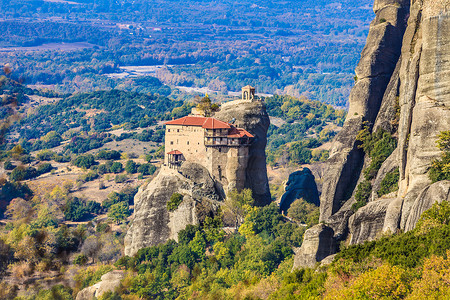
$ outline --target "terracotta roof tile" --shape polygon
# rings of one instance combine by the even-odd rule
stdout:
[[[186,116],[175,120],[169,121],[164,124],[168,125],[172,125],[193,126],[201,126],[202,128],[209,129],[227,129],[231,128],[230,124],[216,119],[211,117],[190,116]]]
[[[169,152],[166,154],[173,155],[182,155],[182,151],[181,153],[179,150],[176,150]]]

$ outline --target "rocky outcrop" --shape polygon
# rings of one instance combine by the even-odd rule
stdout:
[[[280,203],[280,209],[285,215],[287,211],[292,203],[296,200],[302,198],[306,201],[313,204],[319,206],[320,204],[319,196],[314,176],[309,168],[304,168],[291,174],[290,175],[285,187],[285,192],[282,197]]]
[[[108,291],[114,292],[117,287],[119,287],[121,281],[124,277],[124,272],[120,270],[115,270],[110,272],[103,275],[100,282],[92,286],[86,288],[80,291],[76,296],[76,300],[92,300],[97,299],[102,296],[106,292],[110,292]]]
[[[266,136],[270,121],[263,102],[252,102],[242,101],[235,105],[231,103],[223,107],[214,117],[220,120],[227,121],[235,120],[235,126],[245,129],[255,136],[254,140],[246,153],[235,155],[228,157],[225,171],[228,182],[226,189],[219,182],[215,181],[207,169],[200,165],[186,160],[178,171],[164,166],[158,175],[147,185],[141,187],[135,197],[135,209],[131,223],[125,238],[125,254],[130,256],[135,254],[139,249],[163,243],[170,239],[178,240],[178,232],[184,229],[189,224],[199,224],[208,216],[212,216],[221,204],[227,190],[234,188],[238,189],[249,188],[253,191],[253,195],[257,205],[269,204],[271,200],[266,168],[265,148],[267,140]],[[167,203],[175,192],[183,195],[183,200],[176,210],[170,213],[167,209]]]
[[[141,248],[153,246],[165,242],[170,239],[178,240],[178,231],[185,229],[186,225],[193,224],[197,224],[207,216],[213,214],[219,205],[217,201],[220,199],[220,194],[216,191],[214,182],[205,168],[200,165],[193,163],[187,162],[182,165],[179,172],[168,168],[162,168],[158,175],[147,185],[141,187],[135,197],[135,209],[131,223],[125,238],[125,254],[131,256],[135,254]],[[167,203],[172,195],[177,192],[183,195],[183,200],[176,210],[170,213],[167,209]]]
[[[359,243],[376,238],[382,234],[413,230],[422,213],[436,202],[449,201],[449,182],[430,183],[428,172],[434,159],[438,159],[441,154],[435,143],[439,132],[450,129],[450,0],[376,0],[374,4],[375,18],[370,27],[368,38],[356,71],[357,81],[351,93],[349,103],[349,112],[343,130],[338,134],[330,151],[329,168],[325,174],[321,202],[321,220],[334,230],[334,240],[346,240],[349,244]],[[362,172],[368,159],[357,145],[356,136],[364,121],[372,131],[383,129],[398,139],[397,148],[383,164],[375,177],[371,182],[373,188],[369,203],[355,213],[352,209],[357,183],[363,179]],[[386,174],[399,167],[400,176],[398,192],[380,197],[376,194]],[[316,231],[316,236],[308,236],[315,241],[322,232]]]
[[[319,262],[330,255],[334,254],[336,251],[336,245],[334,237],[334,233],[332,229],[323,224],[319,224],[314,226],[307,230],[304,234],[304,240],[300,248],[295,250],[295,255],[293,269],[302,267],[306,267],[313,268]]]
[[[227,105],[222,107],[220,111],[213,116],[220,120],[227,122],[234,120],[237,127],[244,128],[256,137],[249,149],[247,167],[245,170],[245,178],[244,187],[252,190],[256,205],[261,206],[271,203],[271,199],[267,175],[265,149],[267,142],[267,131],[270,124],[270,120],[265,108],[265,104],[259,101],[249,102],[241,102],[237,105]]]

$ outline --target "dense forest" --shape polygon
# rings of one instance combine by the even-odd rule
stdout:
[[[229,91],[237,91],[246,84],[254,85],[261,93],[286,93],[296,96],[304,95],[311,99],[339,106],[345,106],[353,80],[353,71],[367,35],[367,25],[373,14],[369,1],[359,2],[357,7],[349,0],[338,3],[305,0],[301,1],[268,2],[264,1],[242,2],[222,1],[215,3],[200,1],[162,1],[157,2],[139,1],[86,1],[50,2],[13,0],[2,2],[3,19],[0,24],[3,33],[0,39],[0,61],[4,64],[8,64],[29,83],[41,85],[64,93],[78,91],[82,92],[113,88],[133,90],[145,90],[146,85],[133,79],[105,75],[110,74],[120,74],[123,66],[140,66],[167,65],[162,69],[151,74],[172,87],[179,86],[205,87],[225,94]],[[66,43],[63,49],[55,50],[48,43]],[[71,48],[69,44],[76,42],[86,43],[80,48]]]

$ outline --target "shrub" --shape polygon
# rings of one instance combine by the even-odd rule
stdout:
[[[36,158],[37,160],[44,161],[49,161],[53,159],[53,158],[56,154],[55,152],[48,150],[41,150],[41,151],[37,153]]]
[[[433,183],[438,181],[445,180],[450,180],[450,131],[444,131],[439,134],[439,138],[436,143],[437,143],[439,149],[443,152],[440,159],[432,161],[432,167],[430,168],[429,177]]]
[[[31,167],[17,166],[11,173],[9,176],[11,181],[19,181],[31,179],[36,177],[38,174],[37,170],[35,168]]]
[[[147,163],[148,164],[143,164],[138,167],[137,171],[143,175],[153,175],[156,170],[156,168],[153,164]]]
[[[4,163],[4,169],[7,170],[13,170],[15,167],[11,162],[10,160],[6,160]]]
[[[89,213],[86,208],[86,204],[81,200],[77,198],[68,201],[66,205],[66,207],[64,211],[64,216],[66,220],[73,221],[81,221],[87,217]]]
[[[37,173],[40,175],[46,173],[51,172],[53,168],[51,164],[49,163],[43,163],[38,166]]]
[[[122,163],[118,162],[114,162],[114,164],[113,162],[110,168],[110,171],[114,173],[119,173],[123,171],[123,167]]]
[[[97,159],[108,160],[119,160],[121,157],[121,153],[115,150],[107,151],[109,150],[101,150],[96,156]]]
[[[380,198],[382,196],[398,190],[398,185],[400,173],[399,175],[399,168],[396,168],[396,169],[386,174],[385,179],[384,177],[380,185],[380,189],[376,192]]]
[[[183,200],[183,195],[178,193],[173,193],[170,199],[167,203],[167,207],[168,211],[172,212],[172,211],[176,210]]]
[[[72,159],[72,164],[78,167],[87,169],[91,167],[91,166],[95,164],[95,160],[93,155],[91,154],[87,154],[85,155],[81,155],[77,156],[73,161]]]
[[[137,172],[138,166],[133,160],[128,160],[126,163],[125,167],[125,171],[129,174],[133,174]]]
[[[355,198],[357,202],[352,205],[352,210],[356,212],[358,209],[366,205],[371,195],[372,190],[372,186],[370,182],[366,180],[363,180],[357,187],[355,194]]]
[[[128,203],[124,202],[120,202],[111,206],[108,212],[108,218],[117,223],[119,223],[125,220],[126,220],[127,217],[131,215],[129,208]]]
[[[83,254],[78,254],[80,255],[75,256],[73,263],[77,265],[85,265],[87,262],[88,258]]]
[[[114,181],[117,183],[123,183],[127,181],[128,180],[128,176],[125,174],[121,174],[119,175],[120,174],[116,175]]]
[[[83,182],[87,182],[95,180],[99,176],[97,172],[90,170],[90,171],[86,173],[79,176],[78,179]]]
[[[298,222],[310,225],[317,224],[319,220],[319,216],[320,212],[317,206],[309,203],[302,198],[294,201],[288,210],[288,216]]]

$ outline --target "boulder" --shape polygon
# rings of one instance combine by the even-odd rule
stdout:
[[[311,171],[311,170],[307,168],[303,168],[303,169],[295,172],[289,175],[289,178],[286,184],[285,191],[281,199],[280,206],[280,210],[286,214],[287,211],[292,203],[296,200],[302,198],[308,202],[319,206],[320,204],[319,196],[314,176]]]
[[[76,296],[76,300],[93,300],[98,298],[102,296],[106,292],[110,292],[108,291],[114,292],[117,287],[119,287],[121,281],[124,277],[124,272],[120,270],[115,270],[105,274],[101,277],[101,281],[94,285],[86,288],[80,291]]]
[[[336,243],[334,238],[334,234],[333,230],[329,227],[323,224],[319,224],[310,228],[305,232],[304,236],[304,240],[301,247],[299,249],[295,249],[295,253],[293,269],[302,268],[311,268],[315,267],[317,263],[322,261],[325,258],[332,254],[336,253]]]

